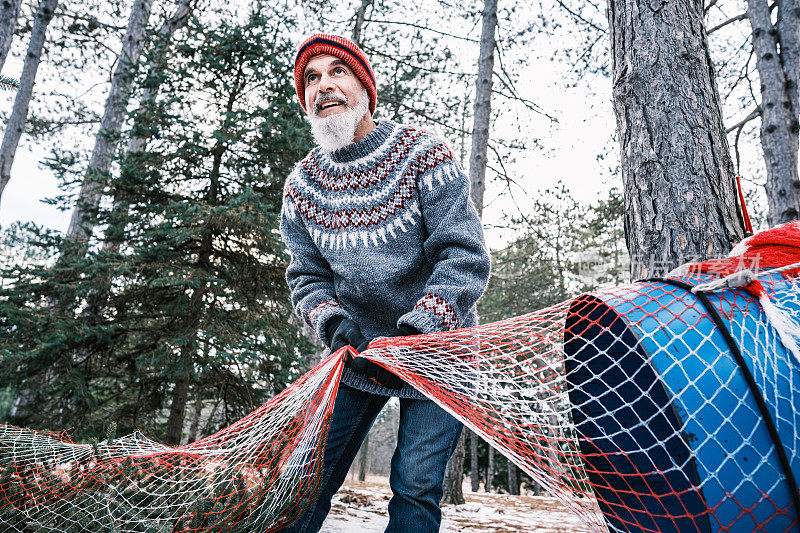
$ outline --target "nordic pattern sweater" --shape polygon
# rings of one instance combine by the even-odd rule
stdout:
[[[477,212],[470,198],[470,183],[447,145],[429,132],[383,120],[364,139],[331,153],[315,148],[294,169],[285,182],[280,231],[291,256],[286,276],[295,310],[309,323],[327,346],[331,345],[324,326],[335,315],[355,320],[367,339],[396,335],[398,326],[405,323],[424,333],[451,330],[476,325],[476,303],[486,287],[490,271],[490,260]],[[353,388],[384,395],[417,398],[424,397],[407,384],[399,391],[388,389],[346,368],[341,381]]]

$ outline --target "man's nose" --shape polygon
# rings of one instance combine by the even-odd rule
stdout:
[[[336,89],[335,85],[332,78],[326,74],[322,74],[319,85],[319,90],[322,92],[330,92]]]

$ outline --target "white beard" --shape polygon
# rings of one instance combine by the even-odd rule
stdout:
[[[369,98],[365,88],[358,103],[355,107],[349,108],[344,112],[321,118],[314,115],[314,110],[317,106],[316,102],[310,106],[306,118],[310,125],[315,142],[326,152],[332,152],[353,143],[356,127],[368,112]]]

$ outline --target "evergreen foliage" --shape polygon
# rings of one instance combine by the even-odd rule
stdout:
[[[492,275],[486,292],[479,302],[479,312],[483,323],[520,315],[558,303],[583,291],[591,290],[602,284],[623,282],[627,276],[627,262],[622,225],[623,205],[621,195],[613,189],[607,198],[591,206],[580,205],[562,183],[553,189],[544,191],[540,197],[534,199],[529,210],[513,222],[520,234],[505,248],[492,253]]]
[[[310,135],[295,102],[290,78],[294,47],[289,35],[294,22],[262,5],[241,23],[222,10],[192,19],[189,26],[170,47],[158,46],[155,33],[149,33],[148,54],[161,54],[159,80],[140,75],[139,87],[161,82],[160,97],[140,104],[123,135],[146,138],[144,150],[120,157],[103,187],[111,200],[102,204],[97,215],[106,236],[93,241],[86,256],[71,256],[58,236],[33,227],[18,235],[16,245],[37,259],[7,261],[0,276],[6,281],[0,289],[0,386],[21,389],[24,382],[36,382],[22,402],[36,409],[19,409],[9,422],[30,427],[69,428],[77,439],[101,434],[112,419],[124,434],[139,428],[155,438],[172,440],[166,427],[167,410],[180,431],[188,395],[196,401],[221,397],[224,405],[220,426],[235,421],[305,371],[304,355],[313,349],[295,326],[289,325],[290,307],[284,272],[288,258],[277,231],[284,178],[311,146]],[[50,164],[66,178],[74,169],[75,159],[52,160]]]
[[[0,76],[0,89],[5,90],[15,90],[19,89],[19,81],[13,78],[1,75]]]

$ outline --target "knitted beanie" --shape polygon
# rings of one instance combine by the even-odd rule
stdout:
[[[310,59],[315,55],[326,54],[334,56],[346,62],[368,92],[370,112],[374,114],[377,102],[377,95],[375,77],[367,57],[355,43],[345,38],[328,34],[315,34],[305,40],[298,50],[294,68],[294,79],[297,93],[301,106],[306,110],[304,79],[304,71]]]

